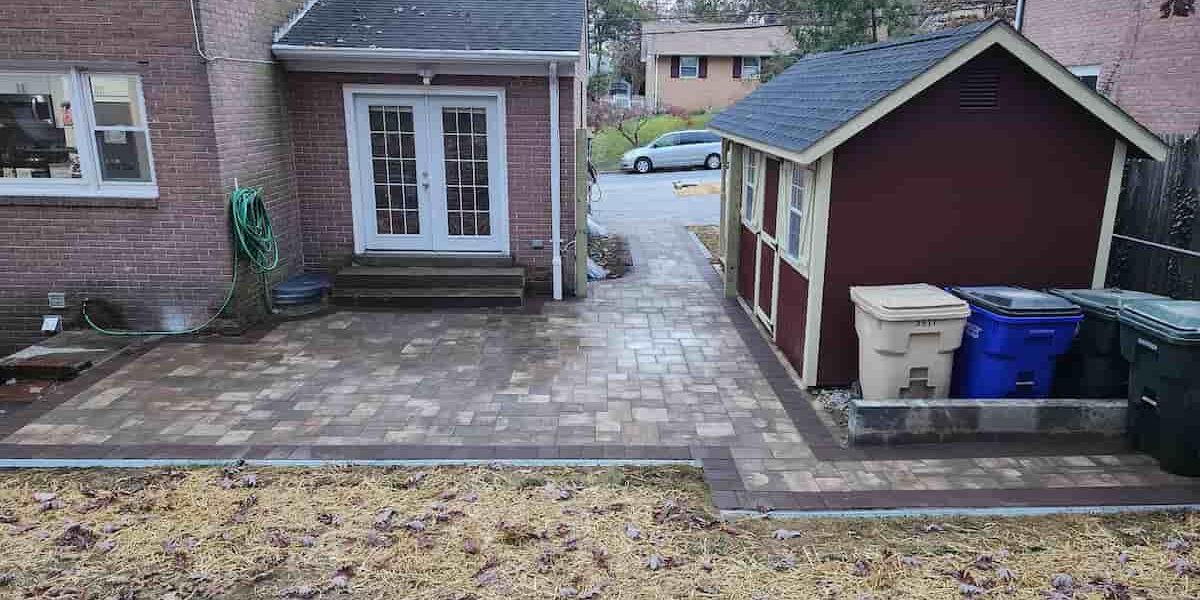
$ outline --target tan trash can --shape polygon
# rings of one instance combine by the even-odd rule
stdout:
[[[946,398],[949,393],[954,353],[961,343],[965,322],[970,313],[968,304],[950,293],[928,284],[851,287],[850,294],[855,307],[855,325],[859,341],[859,375],[863,398],[868,400],[902,398]]]

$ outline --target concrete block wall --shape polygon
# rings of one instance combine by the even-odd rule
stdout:
[[[1200,69],[1195,66],[1200,57],[1200,15],[1161,19],[1160,0],[1026,0],[1022,31],[1026,36],[1058,61],[1068,66],[1101,64],[1099,88],[1141,123],[1157,133],[1193,133],[1200,129]]]

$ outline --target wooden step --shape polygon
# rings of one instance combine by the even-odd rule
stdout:
[[[350,266],[339,270],[334,281],[334,288],[473,288],[510,287],[523,288],[525,284],[524,269],[520,267],[423,267],[419,266],[399,267],[380,267]]]
[[[523,306],[524,290],[522,286],[454,287],[433,287],[417,288],[395,287],[385,288],[363,287],[340,287],[335,284],[332,296],[334,303],[345,306],[393,306],[416,307],[462,307]]]
[[[388,254],[377,253],[354,255],[351,260],[351,266],[378,267],[429,267],[452,268],[493,268],[512,267],[514,263],[513,257],[509,256],[479,255],[481,256],[461,255]]]

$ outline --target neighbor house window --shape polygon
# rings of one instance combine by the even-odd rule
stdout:
[[[0,195],[156,197],[146,117],[140,79],[135,75],[68,72],[10,72],[0,72]]]
[[[799,259],[803,250],[803,239],[808,210],[808,192],[810,188],[810,171],[800,165],[792,164],[788,197],[785,248],[785,255],[794,260]]]
[[[679,77],[684,79],[699,78],[699,65],[700,61],[698,56],[681,56],[679,62]]]
[[[760,57],[741,57],[741,77],[744,79],[759,79],[761,68],[761,61]]]
[[[759,153],[744,148],[743,168],[742,211],[743,221],[748,225],[752,225],[754,220],[757,183]]]
[[[1069,67],[1069,70],[1081,81],[1093,90],[1097,90],[1101,66],[1097,65],[1082,65]]]

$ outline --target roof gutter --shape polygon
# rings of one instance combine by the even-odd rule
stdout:
[[[511,50],[443,50],[388,48],[357,48],[302,46],[283,44],[274,44],[271,49],[277,57],[283,59],[332,60],[370,60],[453,61],[468,63],[538,63],[576,61],[579,56],[579,51],[533,51]]]

